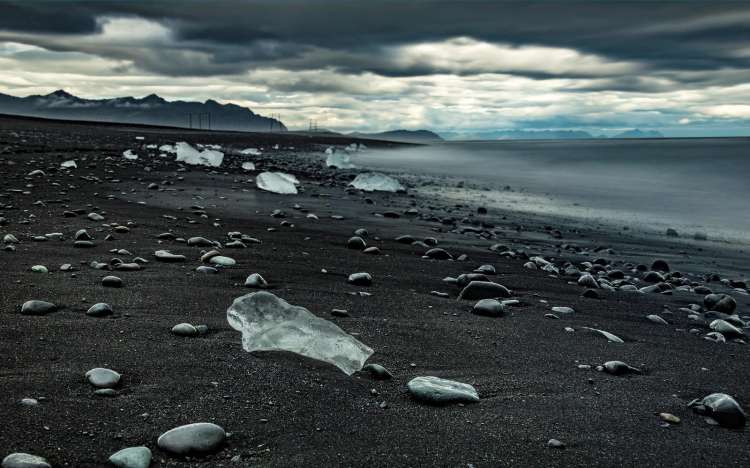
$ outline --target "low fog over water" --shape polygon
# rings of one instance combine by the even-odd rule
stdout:
[[[366,167],[422,175],[426,178],[449,177],[449,183],[436,192],[450,196],[460,196],[460,192],[481,189],[487,204],[524,211],[549,213],[637,226],[649,230],[662,230],[672,226],[691,236],[698,231],[717,238],[750,240],[750,139],[693,139],[460,142],[392,151],[369,151],[357,154],[354,163]],[[465,182],[459,190],[454,189],[459,181]]]

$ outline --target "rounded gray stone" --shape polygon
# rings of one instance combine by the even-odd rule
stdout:
[[[473,386],[463,383],[440,378],[432,376],[425,376],[412,379],[407,385],[409,391],[414,398],[425,403],[436,404],[463,403],[473,403],[479,401],[479,397]]]
[[[121,375],[113,370],[105,368],[95,368],[88,371],[85,375],[90,384],[99,388],[113,388],[117,386],[121,379]]]
[[[389,371],[384,367],[378,364],[371,363],[373,364],[368,364],[363,367],[362,371],[370,373],[371,376],[377,379],[384,380],[391,379],[393,376],[390,371]]]
[[[160,449],[178,455],[203,454],[215,452],[219,448],[226,438],[226,434],[223,428],[215,424],[202,422],[190,424],[174,428],[164,433],[158,438],[157,443]]]
[[[5,457],[2,462],[2,468],[52,468],[45,458],[35,455],[19,452],[17,453],[13,453]]]
[[[171,328],[171,332],[178,336],[182,336],[189,337],[198,335],[198,331],[195,326],[189,323],[180,323]]]
[[[476,315],[486,316],[493,317],[499,317],[504,315],[504,308],[503,304],[499,301],[495,299],[481,299],[473,306],[472,313]]]
[[[113,313],[113,309],[109,304],[105,303],[97,303],[90,307],[86,313],[88,315],[94,317],[102,317],[114,314]]]
[[[136,447],[129,447],[121,450],[109,457],[109,462],[113,465],[119,468],[148,468],[150,464],[152,455],[151,451],[148,447],[142,446]]]
[[[54,304],[49,302],[38,300],[31,300],[24,303],[21,308],[21,314],[26,315],[44,315],[54,311],[59,307]]]
[[[123,282],[119,277],[113,276],[107,276],[102,279],[102,285],[106,287],[120,288],[123,284]]]
[[[511,296],[510,291],[504,286],[493,282],[485,281],[471,281],[461,292],[459,295],[459,299],[470,300],[475,300],[496,298],[498,297],[507,298]]]
[[[351,284],[359,286],[368,286],[372,284],[372,278],[370,274],[365,272],[361,272],[359,273],[354,273],[349,276],[347,281]]]
[[[268,286],[267,282],[261,275],[257,273],[253,273],[247,277],[244,286],[248,287],[257,288],[264,288]]]
[[[218,255],[210,258],[209,262],[214,265],[225,267],[230,267],[236,265],[236,261],[233,258],[225,256]]]

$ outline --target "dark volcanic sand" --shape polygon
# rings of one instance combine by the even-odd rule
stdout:
[[[717,344],[686,332],[692,327],[679,307],[702,302],[702,295],[682,293],[667,295],[602,291],[604,300],[582,299],[580,285],[521,267],[525,260],[503,258],[487,249],[496,241],[554,258],[581,261],[601,257],[647,263],[665,257],[674,269],[696,273],[718,272],[736,279],[747,266],[747,255],[740,247],[666,240],[645,244],[623,233],[564,230],[562,241],[545,234],[544,221],[493,212],[481,218],[494,223],[499,238],[490,240],[448,231],[452,227],[418,218],[383,219],[372,213],[416,207],[423,213],[463,217],[476,212],[475,205],[457,208],[403,194],[346,194],[347,171],[338,179],[305,152],[320,151],[333,141],[317,137],[196,132],[116,126],[78,125],[0,118],[0,215],[8,219],[0,234],[12,233],[21,240],[15,252],[0,251],[0,393],[2,400],[1,457],[16,451],[44,456],[56,466],[84,467],[105,466],[109,455],[127,446],[147,445],[154,453],[152,466],[638,466],[749,466],[748,432],[712,426],[686,407],[689,400],[725,391],[745,405],[750,399],[748,347],[735,343]],[[396,376],[387,382],[356,374],[351,378],[329,365],[283,353],[249,354],[242,350],[240,334],[228,326],[225,313],[233,299],[251,291],[242,286],[247,274],[261,272],[279,297],[331,320],[376,350],[368,362],[381,363]],[[261,170],[276,164],[299,177],[306,192],[294,197],[260,192],[230,155],[218,171],[188,166],[184,173],[173,160],[148,157],[140,145],[182,141],[268,149],[256,160]],[[456,301],[457,289],[444,284],[441,278],[467,272],[486,262],[497,266],[497,281],[511,289],[522,303],[500,319],[469,314],[473,301]],[[180,459],[156,449],[156,437],[175,426],[200,421],[215,422],[232,434],[220,452],[200,459]],[[239,231],[264,241],[244,249],[222,249],[239,264],[216,275],[196,274],[201,248],[155,238],[169,229],[183,237],[199,236],[227,242],[226,232]],[[475,405],[436,407],[417,403],[406,393],[406,382],[421,375],[434,375],[475,385],[482,400]],[[436,237],[453,255],[468,254],[467,262],[423,260],[414,247],[392,241],[399,234]],[[109,367],[123,374],[119,397],[95,397],[83,374],[93,367]],[[88,267],[90,260],[109,262],[118,247],[151,261],[141,272],[105,272]],[[644,375],[618,377],[576,367],[619,359],[646,370]],[[369,229],[368,245],[380,246],[383,254],[375,257],[346,249],[346,241],[359,226]],[[30,299],[48,300],[66,307],[46,316],[20,316],[19,305]],[[179,322],[207,323],[211,333],[197,338],[176,338],[169,329]],[[560,243],[614,247],[617,255],[556,253]],[[71,235],[83,227],[96,237],[94,249],[74,249]],[[156,263],[152,253],[160,248],[187,255],[187,263]],[[84,314],[96,302],[108,302],[116,310],[113,318],[95,319]],[[643,316],[660,312],[666,303],[674,312],[671,326],[652,325]],[[347,274],[367,270],[375,279],[371,288],[347,285]],[[576,315],[552,321],[543,316],[554,305],[575,307]],[[600,327],[627,340],[615,345],[578,327]],[[103,222],[61,216],[66,209],[102,212]],[[129,232],[105,242],[109,222],[133,223]],[[99,280],[110,273],[124,279],[123,289],[103,288]],[[678,425],[663,428],[658,412],[670,412],[683,419]],[[30,236],[62,231],[64,241],[33,242]],[[294,227],[284,227],[270,212],[283,208]],[[79,169],[53,172],[63,160],[77,159]],[[740,315],[748,315],[748,296],[735,294]],[[296,203],[321,217],[315,222],[291,207]],[[23,397],[44,398],[35,408],[18,404]],[[125,161],[120,155],[128,148],[141,155],[138,161]],[[551,437],[567,443],[565,451],[546,447]],[[334,307],[349,310],[351,318],[331,317]],[[64,262],[76,266],[75,276],[58,270]],[[36,263],[48,266],[49,275],[29,271]],[[429,295],[432,289],[451,293],[450,300]],[[191,205],[203,205],[207,218],[194,214]],[[46,176],[26,177],[33,169],[44,169]],[[161,190],[146,190],[150,182],[159,183]],[[707,284],[715,290],[726,291],[719,283]],[[278,142],[282,151],[267,150]]]

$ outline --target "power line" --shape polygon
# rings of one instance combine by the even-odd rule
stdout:
[[[205,116],[206,122],[206,129],[211,130],[212,127],[211,122],[211,113],[209,112],[202,113],[200,112],[192,113],[192,111],[189,115],[189,128],[194,129],[193,122],[194,116],[197,117],[197,129],[204,129],[203,121]]]

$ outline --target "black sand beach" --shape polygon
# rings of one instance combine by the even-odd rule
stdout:
[[[711,425],[687,406],[690,401],[717,392],[728,393],[743,405],[750,401],[750,360],[745,343],[716,343],[703,338],[710,330],[679,308],[703,303],[703,294],[671,289],[667,295],[597,289],[600,299],[585,298],[574,277],[524,268],[528,258],[539,254],[556,265],[606,259],[603,270],[621,269],[627,277],[642,278],[633,266],[663,259],[697,285],[734,296],[739,317],[750,315],[750,298],[717,279],[742,280],[748,264],[748,247],[672,238],[643,240],[628,232],[560,225],[553,220],[502,212],[477,213],[477,206],[456,206],[420,196],[418,192],[366,194],[346,188],[355,171],[325,169],[320,154],[329,145],[346,145],[356,140],[321,136],[195,132],[174,129],[58,122],[0,117],[0,216],[6,220],[0,231],[18,238],[15,251],[0,251],[0,387],[3,427],[0,431],[0,456],[19,451],[45,456],[54,466],[83,467],[107,466],[107,457],[124,447],[146,445],[153,451],[153,466],[750,466],[748,431]],[[243,286],[246,276],[258,272],[270,283],[270,292],[333,322],[375,350],[368,362],[382,364],[395,375],[392,380],[376,380],[361,372],[350,377],[332,366],[286,353],[246,353],[239,333],[228,325],[225,312],[235,298],[253,291]],[[460,288],[442,282],[485,264],[494,265],[498,274],[490,279],[509,288],[520,303],[496,318],[471,314],[474,301],[456,300]],[[219,452],[198,458],[178,458],[157,448],[156,437],[173,427],[194,422],[214,422],[231,434]],[[263,155],[248,159],[227,155],[221,168],[187,166],[143,147],[177,142],[219,144],[224,149],[263,148]],[[474,385],[481,399],[475,404],[432,406],[415,401],[406,390],[407,381],[428,374]],[[183,238],[200,236],[225,243],[233,230],[261,240],[243,249],[220,249],[238,263],[211,276],[195,272],[203,248],[156,237],[167,231]],[[305,192],[290,197],[257,190],[253,175],[239,168],[243,160],[253,160],[260,170],[280,169],[298,177]],[[123,375],[115,397],[97,397],[83,375],[95,367],[108,367]],[[466,253],[466,261],[422,259],[423,248],[394,241],[406,233],[419,240],[433,236],[455,258]],[[90,268],[90,262],[130,261],[137,255],[149,261],[140,271],[107,271]],[[367,244],[380,247],[381,255],[366,255],[345,245],[358,227],[368,229]],[[20,305],[31,299],[50,301],[63,308],[43,316],[20,315]],[[643,370],[642,374],[616,376],[595,370],[595,366],[617,359]],[[169,329],[181,322],[209,325],[207,335],[189,338],[174,336]],[[87,317],[86,310],[99,301],[113,305],[114,315],[108,318]],[[188,257],[185,263],[159,263],[152,254],[162,248]],[[72,236],[84,228],[94,237],[94,248],[74,248]],[[347,284],[348,274],[370,272],[373,284],[364,288]],[[570,306],[577,312],[554,319],[545,317],[553,306]],[[626,342],[614,343],[581,327],[603,328]],[[114,273],[125,282],[122,288],[102,287],[101,278]],[[62,232],[63,240],[33,241],[34,236]],[[679,424],[664,423],[658,413],[670,413],[682,419]],[[511,257],[489,249],[502,243],[515,253]],[[657,325],[644,317],[659,313],[669,324]],[[78,169],[61,170],[60,162],[76,159]],[[121,153],[131,148],[140,159],[128,162]],[[351,317],[332,317],[331,309],[346,309]],[[564,441],[565,449],[549,448],[549,439]],[[22,398],[37,398],[38,406],[20,405]],[[45,265],[50,273],[33,273],[32,265]],[[86,218],[90,211],[102,214],[102,222]],[[276,208],[285,211],[285,219],[270,216]],[[431,295],[431,290],[450,293],[449,299]],[[128,232],[115,232],[113,222],[128,227]],[[674,288],[681,279],[674,275],[667,282]],[[367,141],[373,148],[396,145]],[[399,218],[377,216],[386,212],[400,213]],[[59,271],[61,264],[71,264],[74,271]],[[82,214],[66,218],[62,213],[76,210]],[[132,256],[111,252],[125,248]],[[453,216],[455,225],[440,221]],[[40,168],[45,175],[27,175]]]

